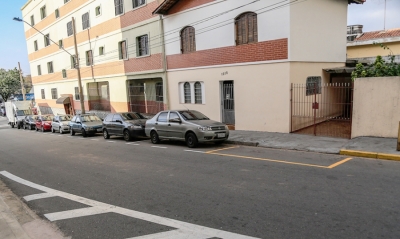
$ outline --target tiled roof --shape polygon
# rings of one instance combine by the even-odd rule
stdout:
[[[379,31],[366,32],[361,35],[362,36],[357,37],[354,41],[366,41],[376,39],[387,38],[396,37],[400,37],[400,28],[395,28],[397,29],[392,29],[384,31],[383,30]]]

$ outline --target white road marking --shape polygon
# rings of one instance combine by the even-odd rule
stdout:
[[[189,152],[202,153],[204,153],[204,151],[200,151],[190,150],[185,150],[183,151]]]
[[[59,137],[63,137],[65,135],[58,135]]]
[[[110,143],[115,143],[115,141],[106,141]]]
[[[141,144],[130,143],[127,143],[125,144],[138,146]]]
[[[69,137],[74,137],[72,136],[66,136]]]
[[[60,191],[30,182],[5,171],[0,171],[0,174],[16,182],[42,191],[50,194],[90,206],[90,208],[86,208],[53,213],[45,214],[46,217],[51,221],[56,220],[60,220],[63,218],[71,218],[102,213],[115,213],[150,222],[174,228],[178,229],[177,230],[153,234],[153,237],[149,237],[150,235],[139,237],[135,237],[130,239],[147,239],[151,238],[162,239],[170,239],[191,238],[198,239],[211,238],[215,237],[225,239],[257,239],[254,237],[246,236],[238,234],[206,227],[180,221],[150,214],[119,207],[93,200]]]
[[[5,127],[3,128],[7,127],[11,127],[8,125],[0,125],[1,128]]]
[[[156,146],[152,146],[150,147],[157,148],[166,149],[168,147]]]
[[[90,140],[97,141],[98,141],[98,139],[92,139]]]
[[[54,197],[56,196],[50,193],[41,193],[39,194],[35,194],[23,197],[26,201],[30,201],[40,199],[52,197]]]

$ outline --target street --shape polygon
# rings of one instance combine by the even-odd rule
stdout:
[[[125,142],[120,136],[106,140],[100,135],[84,138],[80,135],[58,134],[12,129],[6,125],[6,118],[0,118],[0,179],[32,209],[40,216],[54,222],[67,237],[78,238],[249,238],[400,238],[400,189],[400,162],[360,158],[351,158],[339,155],[280,150],[225,144],[221,145],[207,144],[194,149],[187,148],[184,143],[164,141],[155,146],[148,140]]]

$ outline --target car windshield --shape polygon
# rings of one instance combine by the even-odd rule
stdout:
[[[25,114],[23,110],[17,110],[16,113],[17,116],[25,116]]]
[[[197,111],[191,111],[187,110],[189,111],[179,111],[179,112],[185,120],[208,120],[210,119],[201,113]]]
[[[43,116],[43,120],[46,121],[51,121],[53,118],[54,117],[49,115],[47,116]]]
[[[60,121],[70,121],[71,119],[72,118],[68,115],[64,115],[66,116],[61,116],[59,117]]]
[[[98,116],[94,115],[86,115],[81,117],[83,123],[84,122],[88,122],[101,121],[101,120]]]
[[[146,118],[139,113],[121,113],[121,117],[125,120],[133,120],[140,119],[144,119]]]

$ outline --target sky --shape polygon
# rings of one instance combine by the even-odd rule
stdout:
[[[22,22],[12,21],[13,17],[18,17],[22,18],[21,8],[28,0],[0,0],[0,20],[2,27],[2,31],[0,34],[0,68],[7,69],[12,69],[18,66],[19,61],[24,75],[30,74],[26,43],[24,35],[23,24]],[[364,26],[364,31],[384,30],[384,18],[385,0],[367,0],[367,2],[362,5],[353,4],[348,7],[348,25],[360,24]],[[386,29],[400,28],[400,20],[399,16],[400,10],[400,0],[386,0]],[[322,2],[326,0],[318,0]]]

